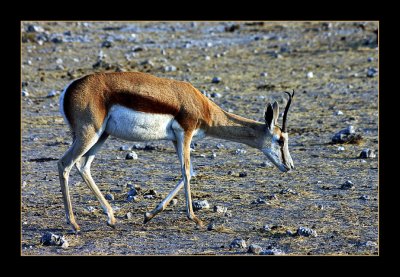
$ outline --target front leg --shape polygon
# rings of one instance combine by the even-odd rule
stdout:
[[[193,135],[193,131],[176,131],[177,143],[177,148],[178,156],[180,160],[185,192],[187,217],[196,223],[197,227],[202,227],[203,225],[202,221],[196,217],[193,210],[192,203],[190,185],[191,174],[190,169],[190,145]]]

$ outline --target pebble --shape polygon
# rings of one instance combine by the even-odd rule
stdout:
[[[268,75],[268,73],[266,72],[261,72],[260,75],[262,77],[267,77]]]
[[[281,250],[276,248],[271,248],[273,249],[267,249],[261,252],[260,251],[260,255],[285,255],[285,252]]]
[[[261,229],[261,231],[266,232],[267,232],[271,231],[271,227],[267,224],[265,224]]]
[[[307,74],[307,78],[313,78],[314,76],[313,72],[308,72]]]
[[[138,154],[137,156],[136,152],[133,151],[131,152],[126,155],[126,159],[129,160],[136,159],[134,160],[138,159]]]
[[[335,143],[343,143],[349,141],[351,135],[355,134],[355,130],[354,126],[351,125],[346,128],[341,130],[335,134],[332,138],[332,142]]]
[[[354,184],[350,181],[348,180],[343,184],[341,185],[341,189],[345,190],[352,189],[354,188]]]
[[[145,199],[153,199],[156,197],[153,195],[148,194],[143,196]]]
[[[69,244],[67,240],[62,236],[56,235],[50,232],[47,232],[42,236],[40,241],[42,245],[49,246],[60,246],[64,249],[68,248]]]
[[[255,244],[251,244],[248,249],[248,253],[250,253],[257,254],[257,255],[261,253],[262,249],[261,247]]]
[[[222,144],[222,143],[218,143],[216,146],[217,149],[222,149],[226,147]]]
[[[205,56],[205,60],[208,61],[211,59],[210,56]]]
[[[30,95],[29,94],[28,91],[24,90],[22,90],[22,97],[26,97]]]
[[[259,198],[258,199],[251,202],[251,204],[268,204],[268,203],[265,199]]]
[[[171,206],[176,206],[178,201],[175,197],[174,200],[173,198],[169,204]]]
[[[177,71],[177,67],[173,66],[165,66],[164,69],[165,72],[172,72]]]
[[[308,236],[317,237],[317,232],[315,230],[305,227],[299,227],[297,230],[296,234],[301,236],[310,237]]]
[[[232,217],[232,213],[230,211],[226,211],[228,212],[225,212],[224,216],[230,218]]]
[[[56,63],[57,64],[62,64],[63,62],[64,61],[60,58],[57,58]]]
[[[43,27],[36,25],[28,25],[27,28],[27,32],[43,32],[45,31]]]
[[[214,152],[213,152],[210,157],[211,159],[215,159],[217,156],[218,155]]]
[[[367,77],[371,77],[369,78],[375,77],[378,73],[377,69],[373,68],[368,68],[367,73]]]
[[[222,96],[222,94],[214,92],[213,93],[212,92],[210,96],[213,98],[221,98]]]
[[[375,158],[376,156],[375,152],[373,151],[375,150],[367,149],[363,149],[362,152],[361,152],[359,157],[362,158]]]
[[[247,175],[247,172],[240,172],[239,175],[239,177],[247,177],[248,173]]]
[[[23,181],[22,186],[22,188],[25,188],[27,184],[27,182],[25,181]]]
[[[243,149],[237,149],[235,152],[236,155],[240,155],[248,153],[247,152],[247,151]]]
[[[96,207],[95,209],[93,206],[89,206],[85,208],[88,212],[92,213],[96,211]]]
[[[138,198],[140,197],[136,195],[134,196],[128,196],[127,199],[128,202],[133,202],[131,201],[137,202],[141,199]]]
[[[222,79],[219,77],[215,77],[212,79],[212,83],[216,83],[216,84],[221,82]]]
[[[339,151],[343,151],[346,149],[342,146],[340,146],[336,149]]]
[[[230,249],[235,248],[246,248],[247,245],[246,244],[245,240],[237,238],[238,239],[234,239],[230,244],[229,247]]]
[[[132,147],[130,146],[124,145],[120,147],[119,150],[122,151],[128,151],[132,150]]]
[[[195,211],[203,209],[208,209],[210,208],[209,204],[207,200],[195,200],[192,202],[193,210]]]
[[[294,191],[293,189],[287,188],[286,189],[282,189],[280,192],[280,194],[289,194],[298,195],[298,192]]]
[[[218,213],[223,214],[227,212],[227,207],[215,205],[213,209],[214,212]]]
[[[160,54],[162,55],[166,55],[167,54],[165,49],[161,49]]]
[[[108,40],[106,40],[102,42],[101,47],[104,48],[108,48],[112,47],[112,42]]]
[[[128,212],[125,216],[126,219],[131,219],[133,215],[131,212]]]
[[[152,189],[150,189],[149,192],[148,192],[144,195],[151,195],[156,196],[157,195],[157,191]]]
[[[113,194],[109,193],[108,192],[105,196],[105,200],[106,199],[110,201],[113,201],[114,199],[114,198]]]
[[[343,112],[339,110],[335,112],[335,115],[343,115]]]
[[[48,93],[47,98],[49,98],[54,97],[60,93],[61,92],[54,90],[52,90]]]
[[[358,199],[366,201],[371,199],[370,198],[368,195],[367,195],[363,195]]]
[[[372,57],[368,57],[367,61],[370,62],[372,62],[374,59]]]

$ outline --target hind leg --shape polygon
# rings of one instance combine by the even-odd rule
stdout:
[[[67,224],[71,224],[75,232],[79,232],[80,228],[75,219],[73,212],[68,183],[69,177],[70,172],[75,163],[80,160],[83,155],[98,141],[99,135],[94,131],[90,131],[88,129],[84,136],[76,136],[74,141],[70,148],[69,148],[58,162],[58,166],[60,183],[62,192]]]
[[[92,161],[93,161],[97,152],[101,147],[109,136],[107,133],[103,133],[103,134],[100,138],[80,160],[76,162],[76,166],[82,178],[94,194],[100,203],[102,207],[104,212],[108,215],[107,225],[111,227],[115,228],[115,224],[116,222],[112,208],[99,189],[92,178],[90,170]]]

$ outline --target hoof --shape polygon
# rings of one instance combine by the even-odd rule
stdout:
[[[107,222],[107,226],[112,227],[110,228],[116,229],[115,222],[114,224]]]
[[[154,216],[150,213],[146,212],[144,215],[144,219],[143,224],[145,224],[150,221],[153,217]]]

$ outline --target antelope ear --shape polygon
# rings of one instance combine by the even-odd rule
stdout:
[[[274,111],[272,105],[269,103],[268,103],[266,112],[265,113],[265,121],[267,126],[269,130],[272,130],[272,127],[274,115]]]
[[[275,125],[277,125],[277,123],[279,116],[279,106],[276,100],[273,104],[273,116]]]

